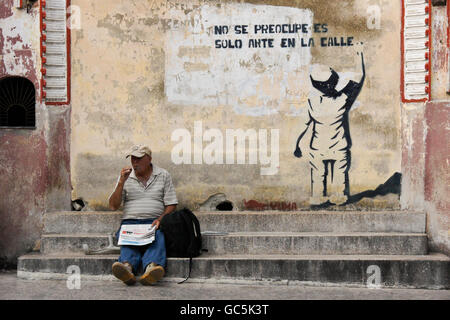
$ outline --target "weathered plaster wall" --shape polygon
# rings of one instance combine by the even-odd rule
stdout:
[[[447,43],[449,18],[447,14],[447,8],[444,6],[434,6],[432,9],[432,35],[431,58],[432,68],[431,79],[431,92],[432,100],[450,100],[449,95],[446,93],[448,77],[448,53]]]
[[[0,266],[16,264],[16,257],[34,248],[42,230],[42,214],[48,210],[70,210],[70,189],[69,146],[70,114],[68,106],[48,107],[40,101],[40,71],[41,64],[39,46],[40,32],[38,2],[30,13],[13,7],[13,0],[7,0],[0,3],[0,78],[11,76],[22,76],[33,82],[36,90],[36,129],[0,129]]]
[[[437,101],[428,103],[426,107],[426,119],[427,127],[426,146],[425,187],[425,194],[427,217],[427,231],[431,249],[435,251],[445,252],[450,256],[450,213],[449,188],[450,174],[448,161],[449,159],[449,152],[448,141],[450,141],[448,128],[449,122],[449,118],[450,100],[445,101]]]
[[[358,52],[364,52],[366,76],[362,89],[349,114],[349,124],[352,141],[349,181],[352,203],[345,208],[370,209],[398,208],[427,211],[431,248],[449,253],[447,184],[448,150],[442,146],[448,125],[448,97],[445,93],[445,76],[449,66],[445,62],[445,7],[433,7],[432,90],[430,104],[401,104],[399,90],[400,50],[400,1],[227,1],[152,1],[133,3],[122,1],[99,2],[76,0],[71,3],[80,7],[81,29],[72,31],[73,110],[68,106],[47,106],[40,102],[39,16],[36,5],[29,14],[12,7],[13,0],[0,2],[0,78],[10,75],[19,75],[30,79],[36,86],[36,130],[0,129],[0,263],[15,263],[15,257],[32,248],[40,237],[42,214],[50,210],[70,210],[70,198],[83,197],[92,209],[104,209],[121,167],[128,164],[122,155],[132,143],[147,143],[154,149],[154,162],[171,171],[181,204],[197,209],[206,206],[205,201],[212,195],[221,193],[238,208],[293,210],[310,206],[310,167],[307,156],[311,139],[311,129],[301,142],[303,158],[294,158],[295,141],[306,125],[309,99],[313,90],[309,76],[318,68],[317,81],[330,66],[344,79],[358,81],[361,77],[361,61]],[[327,37],[353,36],[353,47],[302,47],[290,48],[215,49],[214,40],[228,38],[217,36],[208,28],[218,24],[293,23],[327,23]],[[198,132],[226,136],[226,129],[260,130],[267,135],[270,156],[271,136],[279,135],[279,158],[273,158],[269,176],[260,174],[270,163],[263,164],[259,154],[256,163],[250,164],[248,153],[244,164],[226,164],[225,140],[223,148],[223,164],[207,164],[207,148],[213,147],[204,135],[202,148],[198,148]],[[191,164],[175,164],[173,150],[185,146],[172,137],[174,131],[191,134]],[[377,4],[381,10],[380,28],[369,29],[367,25],[367,8]],[[400,204],[396,192],[381,193],[397,188],[395,172],[402,172],[402,188]],[[230,39],[251,37],[232,35]],[[71,195],[70,177],[72,173],[73,191]],[[309,30],[306,35],[320,38]],[[278,41],[281,35],[268,35]]]
[[[431,58],[431,101],[427,103],[406,103],[402,105],[402,184],[401,205],[402,209],[419,211],[424,210],[427,214],[427,231],[430,250],[444,252],[450,255],[449,226],[450,216],[448,198],[448,161],[449,157],[448,148],[449,137],[448,132],[450,97],[446,92],[448,72],[447,41],[448,15],[446,6],[437,6],[432,8],[432,35]]]
[[[425,154],[424,183],[425,208],[427,213],[427,232],[429,236],[429,243],[431,250],[443,252],[450,256],[450,215],[449,188],[449,144],[450,139],[448,127],[449,123],[450,95],[446,93],[448,85],[449,62],[448,58],[449,50],[449,35],[448,31],[450,10],[444,6],[433,7],[433,39],[434,43],[432,47],[432,101],[426,104],[425,110],[426,128],[425,142],[426,150]]]
[[[424,103],[410,103],[402,105],[402,184],[401,205],[402,209],[411,210],[424,210],[424,186],[425,164],[425,138],[426,134],[425,111],[425,107]]]
[[[312,91],[310,77],[313,65],[324,73],[331,67],[345,80],[360,81],[362,75],[360,51],[365,55],[366,80],[349,114],[349,125],[352,142],[349,176],[350,194],[360,200],[346,207],[364,209],[399,208],[398,194],[391,193],[377,197],[362,197],[401,171],[400,96],[399,92],[400,50],[400,1],[376,1],[381,10],[381,27],[369,29],[367,9],[373,1],[144,1],[137,2],[76,0],[71,3],[80,7],[81,29],[72,31],[72,94],[75,98],[72,105],[71,167],[73,188],[72,198],[82,197],[94,209],[105,209],[121,167],[129,164],[122,155],[134,143],[148,143],[154,150],[153,162],[171,171],[180,203],[196,209],[213,194],[222,193],[239,209],[243,209],[247,201],[295,203],[297,208],[308,208],[310,204],[311,183],[309,157],[312,128],[301,141],[302,159],[294,156],[296,140],[308,122],[308,99]],[[243,39],[245,44],[253,35],[214,36],[214,25],[258,24],[259,23],[318,23],[327,25],[327,33],[315,33],[310,29],[302,38],[316,37],[315,47],[279,48],[280,34],[268,36],[276,39],[277,48],[216,49],[215,39]],[[260,163],[260,157],[251,165],[248,154],[244,164],[227,164],[226,159],[225,135],[227,129],[263,130],[267,135],[270,156],[270,138],[279,134],[279,158],[272,161],[274,174],[261,175],[261,169],[270,165]],[[222,155],[223,163],[205,164],[206,147],[213,147],[202,135],[209,129],[208,134],[223,138]],[[352,38],[353,45],[344,47],[320,47],[320,36]],[[175,164],[173,150],[191,144],[190,163]],[[179,137],[171,138],[174,133],[190,133],[190,142]]]

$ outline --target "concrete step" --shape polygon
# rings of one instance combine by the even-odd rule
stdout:
[[[427,254],[427,234],[387,233],[306,233],[284,232],[235,232],[224,235],[203,235],[203,248],[214,254],[322,254],[326,255],[337,254],[353,254],[416,255],[422,255]],[[41,252],[45,254],[76,253],[83,253],[83,244],[87,244],[90,249],[99,249],[108,245],[108,236],[104,234],[44,234],[41,239]]]
[[[201,231],[212,230],[228,232],[234,232],[238,231],[247,232],[260,232],[264,231],[271,232],[387,232],[410,233],[425,233],[425,226],[426,216],[424,213],[393,211],[372,211],[368,212],[356,211],[302,211],[290,212],[268,211],[254,212],[256,211],[246,211],[242,212],[222,212],[196,213],[201,225]]]
[[[60,212],[51,212],[44,214],[43,220],[44,222],[44,234],[52,233],[61,234],[97,233],[109,233],[115,231],[119,228],[122,215],[122,212],[106,211],[62,211]]]
[[[272,211],[215,211],[213,212],[194,212],[200,221],[201,231],[248,232],[371,232],[420,233],[425,233],[426,213],[418,212],[390,211],[296,211],[292,212]],[[101,211],[68,211],[66,212],[52,212],[44,215],[44,233],[70,234],[81,233],[108,233],[118,230],[123,212]]]
[[[213,254],[275,254],[298,255],[365,255],[377,254],[390,255],[423,255],[427,254],[427,234],[378,233],[320,233],[266,232],[237,232],[222,236],[202,236],[203,247]]]
[[[276,281],[286,281],[299,284],[368,286],[368,284],[383,287],[400,287],[438,289],[449,289],[450,257],[440,254],[406,256],[390,255],[259,255],[214,255],[207,253],[193,259],[191,278],[199,281],[224,280],[234,281],[245,280],[259,281],[263,280]],[[60,278],[69,276],[68,266],[79,266],[82,276],[95,276],[99,279],[111,277],[111,265],[117,259],[117,255],[88,256],[78,254],[53,256],[32,253],[19,257],[18,262],[18,277],[30,279],[43,278]],[[189,259],[183,258],[168,258],[166,279],[187,277],[189,267]]]
[[[44,254],[76,253],[84,253],[83,249],[83,245],[86,244],[91,250],[94,249],[94,250],[107,247],[109,243],[108,235],[104,233],[102,234],[92,233],[87,234],[46,234],[42,235],[41,240],[40,252]]]

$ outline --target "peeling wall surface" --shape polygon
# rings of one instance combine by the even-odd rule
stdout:
[[[148,144],[154,152],[153,162],[172,173],[180,204],[196,209],[212,195],[222,192],[237,210],[243,210],[250,199],[260,203],[287,203],[284,207],[302,209],[319,206],[335,209],[340,204],[359,209],[399,209],[401,165],[400,38],[401,1],[381,1],[374,7],[371,1],[162,1],[139,2],[74,0],[71,4],[80,7],[80,28],[72,33],[72,108],[71,168],[73,188],[72,198],[83,198],[91,209],[105,209],[121,168],[129,163],[123,155],[134,143]]]
[[[449,119],[450,101],[437,101],[426,104],[426,121],[428,130],[426,138],[426,160],[424,186],[425,184],[425,195],[427,215],[427,232],[430,236],[431,248],[435,251],[445,252],[450,256],[450,214],[449,187],[450,175],[448,159],[450,154],[448,145],[448,141],[450,140],[448,127]]]
[[[13,0],[1,0],[0,5],[0,79],[10,76],[19,76],[27,78],[34,84],[36,93],[36,129],[16,129],[0,128],[0,244],[0,267],[16,264],[16,256],[34,248],[42,233],[42,217],[44,212],[57,209],[70,210],[70,184],[69,151],[70,111],[68,107],[48,108],[45,104],[40,102],[40,71],[39,12],[37,3],[28,14],[26,9],[18,9],[13,6]]]
[[[401,108],[402,130],[402,177],[401,208],[405,210],[423,211],[427,213],[427,232],[430,251],[444,252],[450,256],[450,215],[448,198],[449,166],[449,150],[448,146],[449,136],[448,132],[449,118],[450,96],[446,92],[449,70],[448,60],[449,44],[448,36],[449,18],[449,10],[444,6],[436,6],[432,8],[431,71],[431,101],[424,103],[404,103]]]
[[[445,7],[432,7],[430,66],[431,102],[403,103],[401,95],[401,62],[402,1],[380,0],[282,0],[104,1],[70,0],[70,33],[70,104],[47,105],[41,97],[41,69],[39,0],[29,11],[15,8],[13,0],[1,0],[0,5],[0,78],[19,76],[29,79],[36,88],[36,127],[32,129],[0,128],[0,265],[14,263],[16,256],[33,249],[42,232],[42,216],[46,211],[71,210],[71,200],[82,198],[88,210],[105,210],[121,169],[130,164],[124,153],[134,144],[147,144],[153,151],[153,162],[171,173],[180,205],[195,210],[276,210],[285,211],[314,209],[341,210],[410,210],[427,212],[427,230],[432,248],[449,253],[448,170],[448,50],[448,14]]]

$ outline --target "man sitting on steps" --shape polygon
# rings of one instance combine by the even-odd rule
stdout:
[[[145,285],[153,284],[164,276],[166,264],[166,252],[164,234],[158,229],[163,216],[174,211],[178,202],[170,174],[164,169],[152,164],[151,150],[147,146],[136,145],[126,154],[126,158],[131,157],[131,167],[124,167],[121,171],[115,189],[109,198],[109,207],[113,210],[117,210],[124,201],[123,215],[121,226],[125,224],[150,224],[156,227],[155,239],[152,243],[142,246],[133,246],[125,245],[121,246],[119,260],[112,265],[112,274],[129,286],[136,282],[135,276],[141,265],[145,271],[139,281]],[[115,237],[119,238],[120,227]]]

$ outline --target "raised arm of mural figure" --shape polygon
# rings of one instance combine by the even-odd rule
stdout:
[[[363,54],[361,51],[361,59],[362,67],[363,77],[361,81],[364,81],[365,73],[365,66],[364,61]]]
[[[365,79],[365,66],[363,54],[364,53],[360,52],[361,57],[362,73],[362,77],[359,83],[359,87],[361,91],[361,89]]]
[[[359,54],[361,55],[362,75],[361,80],[357,83],[351,80],[345,87],[341,92],[342,92],[348,97],[346,106],[349,110],[350,109],[354,101],[355,101],[361,90],[365,79],[365,66],[363,54],[361,51]]]
[[[309,120],[307,124],[306,122],[307,127],[306,128],[299,136],[296,143],[296,147],[294,152],[294,156],[300,158],[302,157],[302,153],[300,148],[299,145],[300,142],[302,138],[305,134],[309,128],[310,125],[312,121],[312,120],[309,116]]]
[[[119,181],[117,182],[116,187],[114,191],[111,195],[109,199],[109,205],[110,209],[115,210],[116,210],[120,207],[122,200],[122,196],[123,188],[125,183],[132,171],[131,167],[124,167],[121,171]]]

